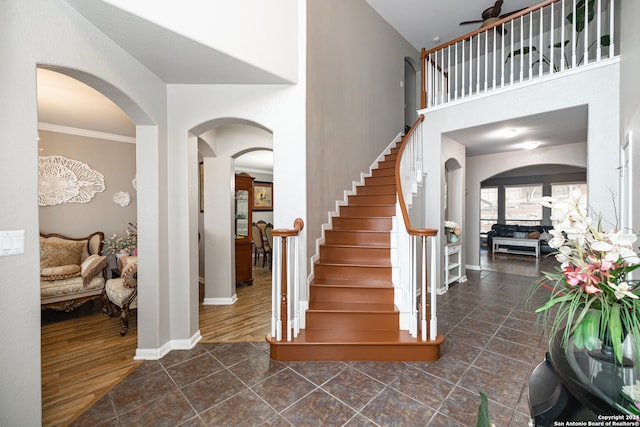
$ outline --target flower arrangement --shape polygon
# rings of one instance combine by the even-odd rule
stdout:
[[[447,240],[450,242],[456,242],[459,240],[460,234],[461,232],[460,227],[456,222],[447,220],[449,221],[445,221],[445,232],[447,236]]]
[[[552,316],[551,333],[553,337],[564,326],[562,343],[565,350],[571,334],[577,348],[593,349],[599,340],[613,347],[614,360],[622,364],[622,344],[628,332],[633,335],[637,353],[640,354],[640,280],[631,280],[630,273],[640,266],[640,259],[632,245],[636,240],[636,235],[616,229],[603,232],[601,215],[594,219],[588,216],[578,207],[581,194],[578,189],[569,199],[542,198],[541,204],[552,209],[552,217],[558,222],[550,232],[553,236],[548,245],[557,250],[555,257],[562,265],[554,272],[546,272],[530,290],[529,297],[541,287],[552,291],[549,300],[535,311],[542,314],[545,322]]]
[[[125,231],[125,237],[119,237],[115,234],[104,239],[104,251],[111,254],[124,253],[137,255],[137,227],[134,223],[129,223]]]

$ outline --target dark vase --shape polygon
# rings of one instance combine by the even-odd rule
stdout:
[[[600,361],[625,367],[634,367],[634,362],[630,358],[623,356],[622,358],[622,362],[618,362],[615,358],[611,335],[608,328],[604,331],[601,343],[601,348],[598,350],[591,350],[587,352],[589,356]],[[623,342],[628,332],[623,326],[622,330],[623,338]]]

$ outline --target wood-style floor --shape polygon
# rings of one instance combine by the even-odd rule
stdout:
[[[66,426],[143,362],[133,360],[137,344],[137,312],[133,311],[129,321],[130,329],[123,338],[119,333],[121,325],[119,317],[110,318],[102,313],[99,302],[87,304],[70,313],[64,313],[48,310],[42,312],[41,344],[42,370],[42,410],[43,426]],[[271,303],[271,273],[268,269],[254,268],[254,285],[237,287],[238,302],[229,306],[200,306],[200,330],[203,337],[202,342],[262,342],[270,331]]]

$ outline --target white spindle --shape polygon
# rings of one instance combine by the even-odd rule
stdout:
[[[561,29],[560,56],[560,60],[561,66],[560,71],[564,71],[566,62],[565,57],[565,45],[564,41],[566,40],[565,35],[565,28],[566,26],[564,22],[564,17],[566,16],[565,11],[565,1],[561,0],[561,10],[560,25]]]
[[[601,21],[602,13],[601,6],[602,8],[601,0],[597,0],[597,29],[596,28],[597,35],[596,61],[600,61],[601,59],[601,49],[602,25]]]
[[[510,76],[509,85],[513,84],[514,76],[514,67],[515,59],[512,55],[510,62]],[[513,51],[514,44],[514,41],[513,20],[511,20],[510,23],[510,46]]]
[[[421,239],[422,254],[421,261],[421,326],[422,340],[426,341],[427,337],[426,332],[427,332],[426,309],[426,297],[427,293],[426,282],[426,237],[422,236]]]
[[[458,50],[459,44],[457,43],[456,42],[454,50],[455,54],[454,69],[454,99],[457,100],[459,95],[458,90],[459,85],[458,78],[458,63],[459,65],[458,58]]]
[[[473,95],[473,37],[472,37],[469,42],[469,89],[468,91],[469,95]]]
[[[460,67],[462,71],[461,92],[461,98],[464,98],[465,96],[466,81],[465,78],[465,69],[464,65],[465,61],[465,40],[463,40],[462,43],[462,60],[460,64]]]
[[[275,312],[274,316],[275,320],[275,337],[277,341],[282,341],[282,330],[281,307],[281,292],[282,288],[281,275],[275,275],[271,277],[275,277],[273,289],[273,293],[272,297],[275,304]],[[281,238],[277,238],[273,240],[280,242],[280,255],[281,253]]]
[[[578,45],[577,44],[577,30],[576,7],[576,0],[572,0],[573,12],[572,34],[571,38],[572,54],[572,68],[576,68],[576,57]]]
[[[417,305],[417,290],[415,268],[416,268],[415,263],[416,252],[415,245],[415,236],[409,236],[409,242],[410,246],[409,251],[410,255],[409,264],[409,278],[411,299],[410,312],[410,332],[413,338],[417,338],[418,327]]]
[[[488,55],[488,51],[489,39],[488,41],[489,33],[485,32],[485,40],[484,47],[485,45],[484,54],[484,59],[485,57],[484,64],[484,91],[486,92],[488,88]]]
[[[612,57],[615,53],[614,34],[615,34],[614,17],[614,7],[615,1],[613,0],[609,0],[610,7],[609,16],[610,20],[609,29],[609,35],[610,39],[609,52],[608,57]]]
[[[300,295],[299,297],[300,287],[299,277],[300,271],[300,257],[298,256],[299,250],[299,240],[297,237],[292,239],[293,247],[294,250],[290,252],[293,254],[293,263],[294,267],[293,271],[294,293],[293,297],[294,301],[293,300],[294,305],[293,309],[294,313],[293,332],[294,338],[297,338],[300,329],[299,320],[300,316],[299,309]]]
[[[431,287],[431,296],[430,319],[430,340],[435,340],[437,337],[437,312],[436,308],[437,294],[436,263],[436,241],[435,237],[431,237],[431,246],[430,267],[431,275],[430,279]]]
[[[505,58],[504,31],[505,29],[504,24],[501,24],[502,37],[501,38],[501,62],[500,60],[501,68],[501,87],[504,87],[505,81],[505,77],[504,79],[505,74],[504,67],[505,62]]]
[[[451,65],[450,63],[451,61],[451,46],[450,44],[447,48],[447,72],[450,76]],[[451,98],[451,86],[450,79],[447,79],[447,102],[450,102]]]
[[[589,52],[588,54],[589,46],[589,31],[588,14],[588,10],[587,3],[586,0],[584,6],[585,9],[584,14],[585,12],[584,21],[584,48],[583,57],[584,61],[583,65],[587,65],[589,61]]]
[[[524,21],[522,16],[518,19],[520,19],[520,44],[521,50],[524,46]],[[524,62],[525,56],[526,55],[523,54],[519,55],[520,61],[520,65],[519,82],[523,82],[524,68]]]
[[[497,55],[497,42],[496,44],[497,36],[497,27],[494,27],[493,30],[493,56],[492,54],[493,59],[492,68],[493,72],[492,81],[492,89],[496,89],[496,81],[497,69],[496,65]]]
[[[440,88],[440,102],[442,105],[445,101],[445,85],[444,64],[444,50],[441,50],[440,60],[439,65],[440,63],[438,71],[441,83]]]
[[[539,77],[542,77],[543,73],[543,64],[541,55],[543,51],[544,44],[543,43],[543,25],[544,21],[543,16],[543,9],[545,8],[540,8],[539,11],[539,44],[540,48],[539,57]],[[551,31],[553,31],[553,27],[551,27]]]
[[[432,105],[432,99],[431,101],[432,94],[431,85],[432,81],[431,60],[431,56],[429,53],[425,59],[425,66],[427,74],[426,79],[427,84],[426,85],[426,89],[427,107],[431,107]]]
[[[477,55],[476,66],[477,70],[476,71],[476,93],[480,93],[481,81],[481,33],[476,36],[477,38]]]
[[[529,46],[533,46],[533,12],[528,13],[529,27]],[[533,77],[533,52],[530,52],[528,56],[529,60],[528,75],[530,81]]]
[[[551,3],[550,24],[550,52],[549,56],[550,64],[550,74],[554,74],[554,60],[555,54],[554,41],[555,27],[554,25],[555,13],[554,9],[555,3]],[[541,64],[542,67],[542,61]]]
[[[292,337],[292,291],[293,293],[292,287],[293,283],[292,283],[290,270],[288,268],[287,275],[287,291],[286,296],[287,308],[286,312],[287,320],[287,332],[286,330],[287,337],[287,341],[291,341]],[[290,244],[290,238],[286,237],[285,238],[287,241],[287,258],[289,258],[292,251]],[[288,266],[292,264],[287,263]]]

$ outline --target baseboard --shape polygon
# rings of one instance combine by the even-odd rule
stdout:
[[[193,336],[188,339],[172,340],[166,343],[159,348],[155,349],[136,349],[136,353],[133,360],[159,360],[173,350],[189,350],[195,347],[195,346],[202,338],[199,329]]]
[[[203,305],[231,305],[238,301],[237,294],[234,294],[232,297],[228,298],[204,298]]]
[[[472,265],[466,264],[465,267],[467,269],[476,271],[480,271],[482,270],[480,265]]]

